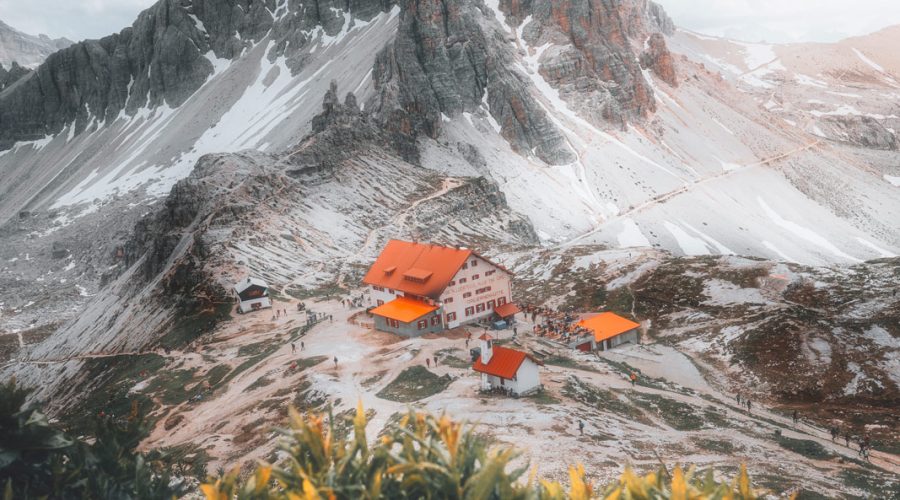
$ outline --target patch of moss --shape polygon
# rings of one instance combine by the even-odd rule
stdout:
[[[811,459],[822,460],[826,460],[834,457],[834,454],[828,450],[819,443],[811,440],[791,438],[783,435],[776,435],[776,441],[781,447],[804,456]]]
[[[382,399],[399,402],[414,402],[439,393],[446,389],[453,380],[447,375],[439,376],[431,372],[422,366],[417,365],[405,369],[391,382],[375,395]]]
[[[632,391],[628,396],[635,404],[658,416],[668,425],[676,430],[685,431],[698,430],[704,428],[707,422],[702,414],[689,404],[655,394],[640,393]]]

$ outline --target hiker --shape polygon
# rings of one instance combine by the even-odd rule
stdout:
[[[296,353],[296,347],[295,343],[291,342],[292,354]]]
[[[293,372],[297,369],[297,365],[298,366],[296,361],[292,361],[289,368],[289,372]]]
[[[467,337],[465,340],[465,345],[468,350],[469,344],[469,340]]]
[[[579,427],[580,435],[583,435],[584,426],[584,422],[581,420],[579,420],[578,423]]]
[[[799,419],[797,410],[795,408],[794,412],[793,410],[792,419],[795,426],[797,424]]]
[[[513,327],[513,337],[514,339],[517,335],[517,327]]]
[[[631,372],[630,377],[632,387],[634,387],[637,379],[637,376],[635,372]]]
[[[434,366],[437,367],[438,365],[438,358],[435,354],[433,357]]]
[[[835,440],[839,433],[839,428],[838,430],[837,426],[832,426],[830,429],[831,438],[832,442],[835,442]]]
[[[331,315],[329,315],[329,322],[333,322],[333,316]]]
[[[301,341],[301,351],[303,351],[305,349],[305,345],[303,341]]]
[[[426,364],[427,368],[430,368],[431,362],[430,358],[427,358],[426,356]]]
[[[752,411],[752,404],[750,399],[747,399],[746,401],[748,412]]]
[[[737,404],[740,405],[741,403],[741,398],[740,393],[736,393],[735,398]]]
[[[844,435],[845,442],[845,446],[849,448],[850,446],[849,441],[850,443],[850,437],[848,432],[845,432]]]
[[[338,364],[338,360],[336,356],[335,355],[333,360],[334,362],[335,368],[337,368]]]

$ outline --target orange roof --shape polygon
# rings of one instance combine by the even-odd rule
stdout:
[[[396,240],[390,240],[363,279],[363,283],[402,291],[420,296],[437,299],[473,252],[472,250]]]
[[[500,346],[493,346],[491,360],[486,364],[482,363],[480,355],[473,364],[473,369],[478,372],[485,373],[506,379],[512,379],[526,358],[530,359],[537,364],[542,365],[542,363],[530,355],[524,352]]]
[[[417,319],[438,309],[439,307],[407,297],[397,297],[396,299],[371,310],[372,314],[396,320],[405,323],[409,323]]]
[[[520,312],[520,308],[516,304],[512,303],[506,303],[497,307],[493,310],[498,316],[502,318],[506,318],[512,316],[517,313]]]
[[[586,328],[594,332],[595,341],[599,342],[616,336],[639,327],[640,324],[610,312],[604,312],[578,322],[578,326]]]

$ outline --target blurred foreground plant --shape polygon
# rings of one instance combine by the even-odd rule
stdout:
[[[289,429],[279,430],[285,437],[281,449],[288,456],[278,467],[262,462],[248,479],[240,479],[238,468],[201,486],[208,500],[316,499],[443,498],[450,499],[581,499],[726,500],[755,500],[759,493],[752,490],[745,467],[732,484],[716,482],[711,472],[697,478],[692,469],[685,472],[677,466],[670,475],[664,470],[639,477],[628,467],[617,483],[598,491],[587,479],[583,467],[569,467],[569,489],[557,482],[536,480],[533,472],[522,482],[527,467],[506,470],[519,453],[511,448],[488,450],[482,439],[473,430],[444,416],[436,417],[410,410],[397,425],[391,426],[374,445],[370,445],[365,435],[366,419],[361,404],[353,421],[353,435],[344,439],[337,438],[332,418],[327,426],[322,415],[301,415],[291,408]]]

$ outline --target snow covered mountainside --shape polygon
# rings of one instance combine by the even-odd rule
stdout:
[[[8,69],[15,63],[23,67],[32,69],[40,65],[50,54],[74,44],[66,38],[52,39],[45,35],[33,36],[22,32],[0,21],[0,65]]]
[[[651,341],[675,347],[729,377],[716,392],[754,386],[774,404],[826,404],[816,418],[833,419],[842,405],[865,404],[859,425],[883,426],[896,400],[897,302],[866,293],[888,294],[900,251],[900,147],[897,99],[900,62],[887,48],[900,43],[900,29],[833,44],[772,46],[710,38],[676,29],[659,6],[646,0],[587,1],[429,0],[412,1],[161,0],[120,33],[68,47],[0,90],[0,371],[38,389],[58,413],[91,411],[100,395],[156,398],[159,387],[136,384],[131,368],[151,358],[155,370],[190,374],[191,384],[216,368],[207,356],[241,359],[233,378],[220,378],[219,404],[285,367],[286,353],[243,343],[269,331],[267,321],[230,317],[229,286],[249,273],[265,278],[284,304],[314,298],[333,311],[335,294],[356,294],[360,276],[388,238],[402,238],[474,246],[517,272],[520,296],[537,303],[594,308],[608,306],[646,321]],[[185,418],[217,423],[228,416],[175,399],[151,411],[160,421],[149,446],[195,444],[220,429],[180,427],[176,443],[158,430]],[[354,394],[381,371],[367,367],[358,373],[313,373],[300,402],[353,404]],[[259,394],[243,401],[239,419],[216,438],[216,460],[258,458],[267,446],[237,446],[246,426],[264,411]],[[594,389],[564,374],[554,378],[556,391],[593,412]],[[730,424],[748,430],[738,446],[776,456],[779,449],[742,416]],[[373,344],[369,353],[394,368],[423,349],[415,340],[398,355]],[[630,406],[612,421],[622,430],[642,431],[620,418],[643,414],[642,426],[673,428]],[[707,439],[705,422],[688,439],[672,431],[669,452]],[[778,381],[796,362],[815,367],[818,377]],[[770,356],[767,345],[799,330],[802,341],[784,344],[781,356]],[[744,266],[756,269],[745,286],[725,283]],[[647,455],[647,443],[622,441],[616,451]],[[630,300],[570,302],[582,292]],[[281,340],[298,338],[294,323],[272,330]],[[839,486],[819,473],[811,480],[820,491]],[[815,301],[828,299],[847,319],[820,309]],[[648,411],[654,398],[637,394],[632,405]],[[727,407],[720,401],[705,415],[713,424]],[[529,429],[551,429],[553,422],[529,422]],[[787,275],[779,284],[754,279]],[[366,356],[345,346],[352,360]]]

